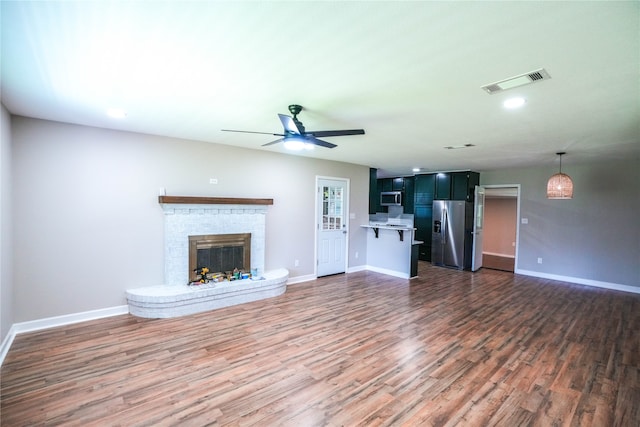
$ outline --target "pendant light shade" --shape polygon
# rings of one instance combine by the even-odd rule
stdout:
[[[560,166],[559,173],[555,174],[549,178],[547,185],[547,199],[572,199],[573,195],[573,183],[571,178],[566,174],[562,173],[561,167],[562,163],[562,155],[567,154],[564,152],[555,153],[560,156]]]

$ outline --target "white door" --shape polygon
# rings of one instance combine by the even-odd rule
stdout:
[[[472,264],[472,271],[478,271],[482,266],[483,230],[484,216],[485,194],[485,189],[481,186],[475,186],[474,211],[473,241]]]
[[[347,233],[346,212],[348,196],[347,191],[347,180],[318,178],[318,185],[317,246],[317,277],[346,272],[346,253]]]

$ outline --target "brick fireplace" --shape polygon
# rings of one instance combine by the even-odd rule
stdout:
[[[260,271],[264,271],[266,215],[267,205],[224,204],[216,205],[162,203],[165,219],[164,223],[165,233],[164,243],[165,263],[165,284],[170,285],[187,283],[192,277],[191,272],[196,266],[189,262],[190,242],[194,240],[194,236],[206,236],[240,234],[250,234],[250,265],[244,267],[248,269],[256,268]]]
[[[265,235],[267,206],[273,204],[273,199],[250,199],[171,196],[160,196],[159,200],[164,213],[165,284],[126,290],[126,296],[130,313],[137,316],[151,318],[162,318],[186,315],[277,296],[285,292],[289,271],[283,268],[265,272]],[[193,285],[188,284],[192,278],[190,274],[198,263],[198,247],[204,251],[202,255],[210,259],[222,256],[219,252],[224,251],[232,260],[231,265],[241,258],[243,269],[259,269],[258,278]],[[221,264],[221,269],[227,268]]]

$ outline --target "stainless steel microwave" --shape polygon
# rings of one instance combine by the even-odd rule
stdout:
[[[389,192],[380,192],[380,206],[402,206],[402,192],[398,191],[393,191]]]

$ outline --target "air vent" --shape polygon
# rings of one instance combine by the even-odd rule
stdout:
[[[476,145],[469,143],[466,144],[457,146],[447,146],[443,148],[450,150],[456,149],[460,149],[473,147]]]
[[[545,69],[539,69],[524,74],[513,77],[497,82],[486,85],[481,88],[490,94],[525,85],[538,82],[543,80],[547,80],[551,78]]]

